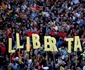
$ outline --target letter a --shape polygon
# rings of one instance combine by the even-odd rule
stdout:
[[[74,51],[77,51],[78,47],[81,52],[82,50],[82,49],[79,36],[75,36],[74,47]]]

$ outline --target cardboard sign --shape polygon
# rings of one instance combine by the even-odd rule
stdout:
[[[9,40],[8,49],[9,54],[10,53],[14,53],[15,51],[16,50],[12,50],[12,38],[7,39]]]
[[[80,52],[81,50],[82,52],[82,49],[79,36],[75,36],[74,40],[75,38],[74,45],[74,51],[77,51],[79,47]]]
[[[58,51],[56,47],[56,39],[52,37],[48,36],[45,36],[44,39],[44,43],[45,51]],[[49,49],[48,47],[49,45]]]
[[[16,33],[16,42],[17,48],[21,48],[20,49],[24,47],[22,46],[20,46],[20,42],[19,35],[20,34]]]
[[[40,48],[40,44],[39,39],[40,39],[39,35],[35,34],[32,34],[33,46],[34,49],[36,49]]]
[[[28,53],[30,50],[30,39],[31,38],[27,37],[27,40],[26,49]]]
[[[72,49],[71,43],[72,45],[73,38],[67,38],[66,41],[68,41],[68,53],[71,53],[71,47]]]

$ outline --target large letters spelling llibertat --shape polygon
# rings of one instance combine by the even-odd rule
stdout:
[[[57,43],[55,38],[50,36],[44,36],[44,50],[46,51],[50,51],[54,52],[52,51],[57,52],[58,50],[56,44]],[[40,38],[39,35],[35,34],[32,34],[32,40],[33,48],[36,49],[40,48],[41,44],[40,42]],[[82,50],[82,49],[79,36],[75,36],[74,39],[74,51],[77,51],[78,47],[81,52]],[[25,47],[20,45],[20,40],[19,35],[20,34],[16,33],[16,44],[18,49],[24,48]],[[9,38],[8,41],[9,42],[8,47],[8,52],[11,53],[15,52],[16,51],[11,48],[13,48],[12,45],[12,38]],[[71,53],[72,46],[71,46],[73,39],[74,38],[67,38],[66,40],[68,43],[68,53]],[[31,46],[30,41],[30,37],[27,37],[26,40],[26,51],[29,52],[30,50],[30,44]],[[48,46],[49,46],[49,47],[48,48]]]

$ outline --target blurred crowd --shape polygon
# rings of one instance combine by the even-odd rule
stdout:
[[[0,69],[3,70],[85,70],[85,0],[2,0],[2,2],[0,6]],[[72,44],[72,53],[68,54],[67,50],[68,46],[68,43],[66,42],[66,38],[74,38],[74,36],[79,36],[83,50],[81,53],[78,48],[78,52],[73,52],[74,42]],[[31,45],[30,52],[26,52],[26,47],[25,49],[26,43],[26,38],[27,36],[31,38],[32,34],[37,34],[40,36],[41,48],[37,49],[33,49],[32,43],[32,39],[31,41]],[[44,36],[51,36],[55,38],[57,42],[56,45],[57,49],[58,47],[58,52],[46,52],[42,49],[44,49]],[[19,33],[20,35],[20,44],[24,46],[24,49],[18,50],[16,44],[16,33]],[[12,38],[12,49],[16,49],[16,52],[14,53],[9,54],[8,51],[8,38]]]

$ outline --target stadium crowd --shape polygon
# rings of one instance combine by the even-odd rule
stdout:
[[[1,5],[0,6],[0,70],[85,70],[85,1],[83,0],[3,0]],[[69,55],[67,51],[68,47],[68,43],[66,42],[66,38],[74,38],[74,36],[79,36],[83,50],[81,53],[78,49],[78,52],[74,52],[72,48],[72,51]],[[30,52],[26,52],[25,43],[26,45],[26,38],[27,36],[31,38],[32,34],[37,34],[40,36],[41,48],[37,49],[33,49],[33,47],[31,44],[31,47]],[[58,49],[58,52],[46,52],[42,49],[44,49],[44,36],[51,36],[55,38],[57,42],[56,45]],[[16,49],[16,52],[11,54],[9,54],[8,51],[8,38],[12,38],[13,44],[13,49]],[[16,44],[16,33],[19,33],[20,35],[20,44],[24,46],[24,49],[18,50]],[[72,43],[72,47],[73,47],[74,47],[74,43]],[[32,40],[31,43],[32,44]],[[10,56],[11,55],[11,58]]]

